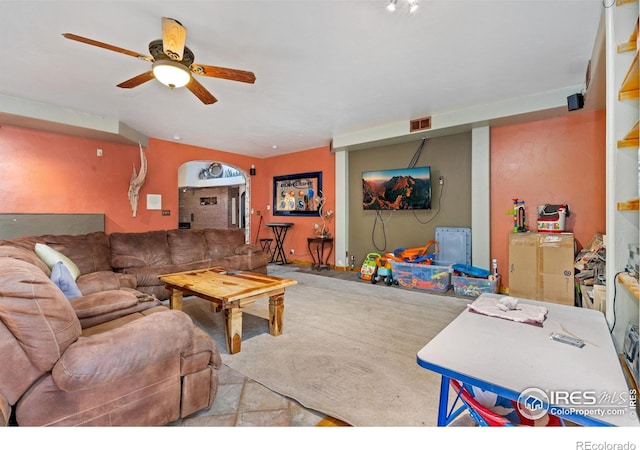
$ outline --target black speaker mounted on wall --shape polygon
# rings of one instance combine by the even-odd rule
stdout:
[[[572,111],[580,109],[584,107],[584,98],[583,94],[579,93],[567,97],[568,111]]]

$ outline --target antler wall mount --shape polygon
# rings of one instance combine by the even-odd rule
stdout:
[[[252,84],[255,82],[255,76],[252,72],[222,67],[194,64],[195,58],[194,53],[185,45],[186,37],[186,30],[181,23],[174,19],[162,17],[162,39],[150,41],[149,48],[150,56],[70,33],[64,33],[63,36],[68,39],[131,56],[152,63],[152,69],[117,85],[118,87],[128,89],[136,87],[154,78],[172,89],[184,86],[205,104],[213,104],[218,100],[201,84],[195,79],[193,75],[225,79]]]
[[[133,167],[133,171],[130,180],[128,195],[132,210],[132,215],[135,219],[137,215],[137,210],[139,198],[139,192],[145,181],[147,173],[147,161],[141,143],[139,145],[141,164],[139,173],[136,173],[135,164]]]

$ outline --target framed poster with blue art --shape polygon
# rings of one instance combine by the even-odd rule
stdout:
[[[273,177],[273,214],[277,216],[319,216],[318,208],[319,204],[315,200],[322,188],[322,172],[310,172],[304,173],[280,176]]]

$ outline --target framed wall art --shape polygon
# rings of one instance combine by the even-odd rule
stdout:
[[[318,201],[322,185],[322,172],[310,172],[304,173],[280,176],[273,177],[273,214],[277,216],[319,216],[318,209],[320,205]]]

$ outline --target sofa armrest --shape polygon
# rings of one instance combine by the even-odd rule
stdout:
[[[117,272],[115,274],[119,281],[120,287],[121,288],[129,288],[133,289],[137,288],[137,279],[135,275],[124,273]]]
[[[116,382],[121,379],[142,372],[144,368],[154,363],[173,358],[180,358],[181,352],[190,345],[193,334],[193,321],[182,311],[170,310],[163,312],[149,315],[106,332],[87,337],[82,337],[67,348],[52,370],[53,381],[64,391],[76,391]]]
[[[266,270],[269,260],[267,253],[262,250],[259,246],[248,244],[243,244],[235,247],[234,254],[212,260],[213,265],[218,265],[230,270],[242,270],[255,271],[266,274]]]
[[[98,292],[71,299],[69,300],[79,319],[101,315],[135,306],[140,301],[135,294],[127,290],[110,290],[108,291]]]
[[[193,373],[201,370],[211,364],[214,369],[219,370],[222,365],[221,355],[215,342],[210,336],[198,327],[194,327],[194,335],[190,346],[182,352],[181,371],[182,375]]]
[[[248,255],[256,253],[263,253],[263,251],[261,247],[253,244],[242,244],[235,247],[234,252],[235,255]]]
[[[128,274],[116,273],[109,271],[98,271],[81,275],[76,281],[81,292],[85,295],[97,292],[120,289],[124,287],[133,288],[137,288],[135,276]]]

